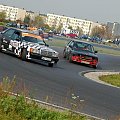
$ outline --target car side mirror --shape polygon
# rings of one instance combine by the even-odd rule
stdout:
[[[5,31],[1,31],[0,33],[3,34],[4,32]]]
[[[73,46],[71,45],[68,46],[72,49]]]
[[[98,53],[98,51],[94,51],[94,53]]]
[[[45,46],[49,47],[48,43],[47,45],[46,43]]]
[[[21,39],[19,38],[14,39],[17,41],[21,41]]]

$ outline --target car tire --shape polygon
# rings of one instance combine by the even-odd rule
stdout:
[[[58,60],[57,61],[56,59],[55,64],[57,64]]]
[[[2,41],[0,39],[0,52],[2,52]]]
[[[27,56],[27,50],[25,49],[24,48],[21,54],[21,59],[24,61],[28,60],[27,59],[26,54]]]
[[[97,65],[95,65],[91,66],[95,69],[97,68]]]
[[[49,68],[50,67],[53,67],[53,63],[48,63]]]
[[[70,54],[68,59],[70,63],[73,62],[72,59],[72,55]]]

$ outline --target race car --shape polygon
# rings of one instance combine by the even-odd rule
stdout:
[[[94,49],[93,45],[90,44],[86,42],[84,42],[77,40],[71,40],[65,47],[63,51],[63,57],[68,59],[70,63],[71,62],[74,62],[72,61],[76,62],[86,64],[91,66],[95,68],[97,68],[98,62],[98,56],[96,55],[97,51],[94,51]]]
[[[5,31],[3,31],[0,35],[0,51],[4,51],[12,53],[16,55],[23,60],[27,60],[27,59],[31,60],[44,62],[48,63],[48,66],[53,67],[54,63],[57,63],[59,61],[58,52],[57,52],[54,50],[50,48],[49,47],[41,37],[37,35],[33,34],[28,31],[15,28],[10,28]]]

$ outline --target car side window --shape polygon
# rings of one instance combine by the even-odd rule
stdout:
[[[72,41],[71,40],[68,44],[68,46],[73,46],[74,42]]]
[[[21,40],[21,33],[18,31],[16,31],[12,34],[11,39],[14,40]]]
[[[3,35],[9,38],[12,36],[15,31],[14,29],[9,29],[3,33]]]

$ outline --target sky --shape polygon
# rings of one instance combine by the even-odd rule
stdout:
[[[92,21],[101,23],[114,22],[119,22],[120,24],[120,0],[0,0],[0,4],[4,4],[10,6],[14,6],[20,8],[25,8],[26,10],[30,10],[34,12],[39,12],[42,14],[52,13],[60,15],[64,15],[70,17],[75,17],[79,19],[86,19]]]

